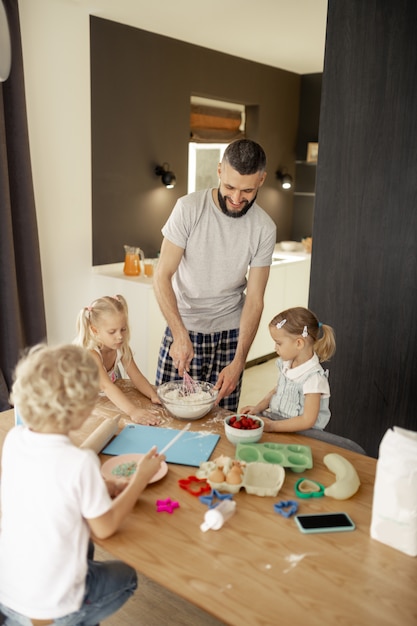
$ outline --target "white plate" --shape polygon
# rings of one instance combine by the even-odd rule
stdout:
[[[101,468],[101,472],[104,478],[110,480],[121,479],[125,478],[121,475],[113,472],[115,468],[121,465],[131,463],[137,463],[146,455],[139,453],[132,453],[128,454],[124,454],[115,456],[105,462]],[[166,462],[162,460],[161,466],[157,473],[150,479],[149,484],[158,481],[166,475],[168,471],[168,466]]]

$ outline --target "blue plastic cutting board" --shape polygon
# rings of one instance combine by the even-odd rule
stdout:
[[[110,443],[101,453],[111,455],[117,455],[129,453],[145,453],[155,444],[160,451],[180,430],[129,424]],[[195,432],[187,431],[181,437],[166,453],[166,462],[199,467],[201,463],[207,461],[210,457],[220,437],[219,435],[202,432]]]

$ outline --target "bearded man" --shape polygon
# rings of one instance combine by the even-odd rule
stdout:
[[[162,230],[164,237],[154,280],[155,293],[167,325],[160,349],[156,381],[157,385],[182,376],[186,370],[194,380],[212,382],[219,391],[216,403],[229,410],[237,412],[243,373],[247,355],[256,333],[263,308],[264,294],[276,241],[276,227],[274,222],[256,202],[257,194],[266,177],[266,158],[263,148],[254,141],[243,139],[231,143],[226,149],[218,167],[219,187],[191,193],[179,199]]]

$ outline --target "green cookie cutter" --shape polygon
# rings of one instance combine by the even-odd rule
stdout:
[[[325,495],[324,494],[325,486],[318,482],[310,479],[301,478],[296,482],[294,489],[297,496],[301,498],[321,497]]]

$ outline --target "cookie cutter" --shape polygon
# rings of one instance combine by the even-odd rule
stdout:
[[[157,512],[167,512],[170,514],[172,514],[176,508],[179,508],[179,502],[172,500],[168,498],[164,500],[157,500],[156,502]]]
[[[298,510],[298,503],[292,499],[287,501],[281,501],[273,505],[275,511],[284,517],[288,518],[295,514]]]
[[[209,509],[215,508],[221,501],[226,500],[232,500],[234,494],[228,493],[222,493],[215,489],[210,494],[205,496],[203,495],[200,496],[199,499],[202,503],[208,505]],[[219,502],[214,501],[218,500]]]
[[[325,486],[318,482],[310,479],[300,478],[296,483],[294,487],[295,493],[299,498],[303,498],[320,497],[324,496]]]
[[[205,493],[211,492],[211,487],[205,478],[200,479],[195,476],[190,476],[187,478],[178,480],[179,487],[185,490],[192,495],[196,496],[200,496]]]

